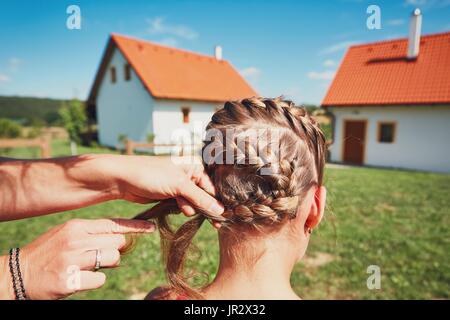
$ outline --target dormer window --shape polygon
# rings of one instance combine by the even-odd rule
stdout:
[[[114,66],[110,68],[110,73],[111,83],[114,83],[112,84],[116,83],[116,69]]]
[[[124,67],[124,75],[125,81],[130,81],[131,79],[131,68],[130,64],[125,64]]]

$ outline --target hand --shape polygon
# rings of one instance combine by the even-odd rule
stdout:
[[[27,296],[31,299],[60,299],[81,291],[96,289],[104,285],[106,278],[104,273],[93,271],[96,259],[96,250],[100,250],[102,268],[110,268],[117,267],[120,262],[120,251],[126,244],[125,233],[152,233],[156,228],[151,222],[123,219],[82,220],[78,219],[69,221],[61,225],[54,227],[31,243],[20,250],[20,266]],[[10,273],[7,268],[4,274],[8,274],[9,292],[13,293],[11,289],[12,285]]]
[[[200,161],[196,164],[176,164],[173,157],[168,158],[141,156],[129,156],[92,154],[61,158],[38,160],[22,160],[10,159],[6,161],[0,161],[0,189],[2,193],[0,200],[0,221],[19,219],[75,209],[114,199],[123,199],[140,203],[144,203],[171,198],[176,198],[181,211],[188,215],[195,214],[195,208],[199,208],[212,215],[221,215],[224,210],[222,206],[214,197],[214,188]]]
[[[215,190],[213,185],[201,164],[175,164],[171,158],[163,158],[140,156],[113,156],[102,165],[108,171],[107,175],[116,175],[118,183],[119,198],[140,203],[147,203],[156,200],[161,200],[171,198],[175,198],[182,212],[188,216],[195,215],[195,208],[199,208],[213,215],[219,215],[223,213],[224,209],[222,205],[213,197]]]

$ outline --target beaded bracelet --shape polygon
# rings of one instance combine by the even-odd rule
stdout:
[[[16,300],[26,300],[27,296],[25,291],[24,284],[20,268],[20,263],[19,259],[20,249],[18,248],[11,248],[9,254],[9,263],[10,273],[11,273],[14,292],[15,292]]]

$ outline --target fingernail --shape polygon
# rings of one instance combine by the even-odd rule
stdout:
[[[222,215],[224,211],[224,207],[221,205],[217,203],[214,203],[211,207],[211,211],[217,215]]]

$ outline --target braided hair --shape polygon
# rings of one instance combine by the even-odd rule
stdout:
[[[171,287],[176,293],[195,298],[202,298],[200,292],[190,286],[183,271],[185,259],[193,238],[206,219],[218,220],[227,230],[242,230],[280,227],[286,221],[296,217],[299,205],[311,186],[322,184],[324,163],[325,138],[317,123],[308,114],[305,109],[295,106],[292,102],[281,99],[249,98],[238,101],[230,101],[225,103],[223,108],[215,112],[206,129],[206,137],[202,152],[202,159],[206,170],[216,189],[217,197],[225,206],[225,213],[219,218],[200,213],[184,224],[177,231],[172,230],[167,219],[168,214],[179,211],[175,200],[167,200],[149,210],[145,215],[155,217],[160,230],[162,247],[165,260],[167,277]]]

